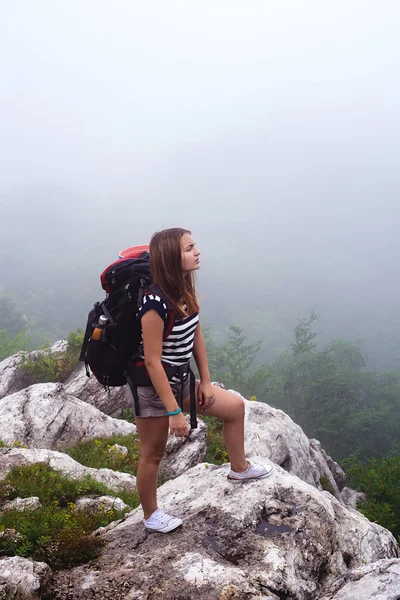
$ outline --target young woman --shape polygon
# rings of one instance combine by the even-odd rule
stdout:
[[[187,373],[180,378],[173,374],[167,375],[170,370],[167,365],[178,368],[187,364],[193,353],[200,375],[200,381],[196,382],[196,396],[198,412],[221,418],[224,423],[224,438],[230,462],[229,480],[235,482],[266,477],[271,473],[272,467],[247,463],[244,451],[244,403],[240,397],[221,388],[211,385],[204,338],[199,321],[199,305],[195,290],[193,274],[200,268],[199,252],[189,230],[172,228],[154,234],[150,243],[150,260],[152,280],[162,294],[150,293],[144,296],[142,305],[138,313],[142,329],[142,341],[141,352],[152,386],[137,386],[137,396],[139,411],[136,421],[140,442],[140,457],[137,475],[137,484],[144,515],[144,524],[147,529],[165,533],[173,530],[182,524],[182,519],[167,514],[157,506],[157,481],[159,465],[165,451],[168,433],[186,437],[190,434],[187,423],[177,400],[183,396],[183,410],[190,409],[189,378]],[[176,312],[173,330],[164,339],[164,328],[168,315],[166,299]]]

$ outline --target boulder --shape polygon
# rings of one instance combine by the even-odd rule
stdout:
[[[141,508],[135,509],[123,519],[97,531],[107,542],[101,557],[92,563],[56,574],[45,595],[53,600],[63,600],[67,597],[85,598],[157,600],[186,600],[193,597],[208,600],[234,599],[248,600],[253,598],[311,600],[323,589],[338,578],[367,564],[380,560],[398,558],[398,547],[391,533],[339,502],[330,494],[324,493],[277,466],[269,479],[232,484],[227,479],[228,466],[218,467],[200,464],[174,480],[170,480],[159,489],[159,505],[168,512],[183,517],[184,525],[168,535],[148,533],[143,526]]]
[[[0,399],[0,413],[1,431],[0,435],[3,442],[11,444],[17,441],[31,448],[44,448],[61,450],[80,442],[89,440],[95,437],[105,437],[120,434],[126,435],[136,432],[136,426],[123,420],[115,419],[104,414],[94,407],[68,394],[61,383],[46,383],[33,385],[25,389]]]
[[[110,511],[108,510],[122,511],[130,507],[119,498],[114,497],[110,496],[101,496],[94,498],[85,498],[87,497],[79,498],[76,502],[76,508],[79,510],[92,512],[93,511]]]
[[[3,511],[17,510],[18,511],[23,512],[27,510],[36,510],[42,508],[41,504],[38,497],[34,496],[27,498],[16,498],[2,505],[0,510]]]
[[[24,466],[37,463],[46,463],[51,467],[74,479],[83,479],[89,475],[95,480],[104,484],[111,489],[116,491],[125,489],[131,491],[136,491],[136,477],[127,473],[119,472],[104,468],[98,469],[83,466],[65,453],[43,449],[5,448],[0,448],[0,479],[4,479],[9,471],[14,467],[19,466]]]
[[[287,414],[264,403],[244,400],[246,409],[245,424],[245,448],[247,457],[256,461],[260,458],[267,458],[279,465],[288,472],[297,476],[304,481],[314,486],[320,490],[326,489],[332,493],[339,501],[343,501],[340,492],[345,482],[345,475],[339,465],[326,455],[318,441],[308,439],[303,431]]]
[[[120,416],[123,410],[128,407],[128,402],[126,396],[126,386],[118,387],[113,387],[108,391],[98,382],[93,374],[88,379],[83,363],[67,378],[64,384],[66,392],[95,407],[104,413],[111,416]]]
[[[9,600],[17,600],[21,598],[25,600],[38,600],[41,598],[40,591],[41,587],[47,582],[51,575],[51,570],[49,566],[41,562],[36,562],[29,559],[18,557],[8,557],[6,558],[0,558],[0,597]]]
[[[318,600],[398,600],[400,597],[400,559],[384,559],[372,563],[349,572],[332,583],[329,590],[326,595],[318,596]]]
[[[34,359],[44,352],[43,350],[36,350],[31,352],[19,352],[0,362],[0,399],[23,389],[32,383],[29,377],[20,367],[21,360],[24,354],[29,358],[33,358]],[[67,342],[63,340],[57,342],[50,347],[50,352],[58,352],[66,350],[67,346]]]
[[[184,473],[190,468],[203,461],[207,448],[207,429],[205,423],[198,418],[198,428],[191,430],[189,437],[185,438],[173,436],[168,437],[165,455],[160,465],[159,474],[162,479],[169,479],[174,478]],[[187,415],[186,419],[189,425],[191,419]]]
[[[342,498],[345,504],[352,508],[356,509],[358,502],[362,502],[367,500],[367,496],[363,493],[349,488],[348,487],[344,487],[341,492]]]

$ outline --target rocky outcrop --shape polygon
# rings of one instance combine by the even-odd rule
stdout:
[[[18,441],[31,448],[63,449],[76,443],[92,439],[96,437],[105,437],[120,434],[126,435],[136,432],[136,426],[123,420],[111,418],[92,406],[68,394],[61,383],[45,383],[33,385],[25,389],[0,399],[0,418],[1,426],[0,439],[7,443]]]
[[[201,465],[206,449],[206,429],[201,420],[188,439],[169,437],[160,472],[162,479],[171,478],[159,490],[159,504],[168,511],[184,518],[184,526],[169,535],[149,534],[143,527],[140,508],[97,532],[107,543],[100,558],[92,563],[52,575],[47,565],[20,558],[0,558],[0,597],[51,600],[98,598],[117,600],[189,600],[196,598],[210,600],[399,600],[400,561],[396,542],[390,532],[364,518],[355,508],[360,495],[345,487],[345,475],[339,466],[326,454],[317,440],[309,440],[301,429],[283,412],[261,403],[246,401],[245,443],[247,458],[267,464],[271,461],[279,465],[269,479],[232,485],[226,478],[228,466]],[[59,450],[95,437],[135,433],[136,426],[108,415],[118,415],[128,403],[123,387],[106,393],[94,378],[87,379],[83,368],[78,369],[65,384],[37,384],[24,389],[23,374],[19,368],[20,354],[0,363],[0,405],[1,439],[9,444],[18,441],[30,448],[0,448],[0,478],[4,478],[13,466],[44,462],[77,480],[89,475],[114,490],[136,490],[136,479],[130,474],[84,467]],[[118,497],[82,498],[76,504],[78,510],[116,509],[124,511],[126,506]],[[0,509],[27,506],[33,499],[18,499]],[[19,534],[7,528],[0,535],[17,543]],[[124,455],[126,447],[114,445],[109,451]],[[53,346],[55,351],[64,349],[62,344]]]
[[[25,388],[31,384],[30,378],[28,376],[21,368],[21,360],[24,355],[28,358],[34,360],[45,351],[36,350],[31,352],[19,352],[0,362],[0,399],[8,395],[12,394]],[[65,351],[67,347],[67,343],[64,339],[53,344],[48,351],[52,352],[52,353]]]
[[[341,491],[345,483],[345,475],[340,466],[327,456],[317,441],[308,439],[302,429],[285,413],[266,404],[258,402],[245,401],[246,405],[245,430],[245,444],[246,454],[250,459],[267,458],[279,465],[288,472],[294,474],[304,481],[314,486],[320,490],[325,489],[333,494],[338,500],[342,502]]]
[[[136,477],[127,473],[119,472],[104,468],[100,469],[90,468],[82,465],[66,454],[60,452],[43,449],[5,448],[0,448],[0,479],[4,479],[9,471],[14,467],[19,466],[24,466],[37,463],[46,463],[51,467],[74,479],[83,479],[89,475],[95,480],[104,484],[111,489],[116,491],[126,489],[133,492],[136,488]]]
[[[387,559],[378,561],[351,571],[336,580],[330,585],[330,589],[326,595],[318,596],[317,600],[399,600],[400,596],[400,559]]]
[[[0,598],[7,600],[18,600],[23,598],[25,600],[40,600],[41,597],[40,590],[45,584],[51,576],[51,569],[44,563],[31,561],[31,560],[19,557],[8,557],[6,558],[0,558]]]
[[[352,508],[356,509],[359,502],[367,501],[367,497],[364,493],[345,487],[341,492],[342,498],[345,504]]]
[[[126,386],[112,388],[108,391],[98,382],[93,374],[88,378],[85,370],[84,365],[80,365],[67,379],[64,384],[66,392],[95,407],[104,413],[111,416],[120,416],[124,409],[128,407],[128,403],[126,395]]]
[[[103,555],[95,563],[57,574],[44,597],[60,600],[70,597],[83,599],[97,597],[106,599],[133,598],[140,600],[182,600],[186,599],[219,600],[226,598],[245,600],[254,598],[310,600],[316,598],[319,592],[338,579],[369,563],[384,559],[395,559],[398,555],[397,544],[390,532],[369,521],[356,511],[346,507],[329,494],[323,493],[277,466],[271,478],[234,485],[227,480],[227,467],[217,467],[200,464],[174,480],[166,483],[159,490],[159,504],[167,511],[184,518],[184,526],[170,534],[148,534],[143,526],[141,509],[134,510],[122,520],[98,531],[107,542]]]

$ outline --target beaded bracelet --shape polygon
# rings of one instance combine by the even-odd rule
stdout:
[[[178,414],[183,411],[182,410],[181,408],[176,409],[178,410],[172,411],[167,411],[168,416],[173,416]]]

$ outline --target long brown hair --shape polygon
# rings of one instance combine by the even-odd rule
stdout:
[[[195,278],[192,272],[188,273],[184,276],[182,270],[181,247],[181,239],[184,234],[192,234],[188,230],[180,228],[171,228],[157,232],[152,236],[149,247],[150,251],[150,267],[152,280],[168,298],[180,317],[184,317],[199,311],[199,304],[195,289]],[[187,312],[185,313],[183,306],[185,303]]]

